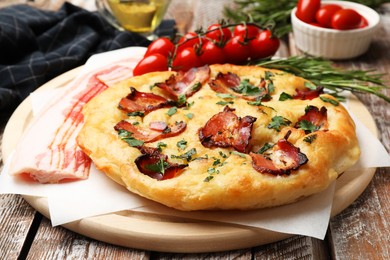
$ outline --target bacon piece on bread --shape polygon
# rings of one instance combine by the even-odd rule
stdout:
[[[181,173],[184,168],[188,166],[187,164],[179,164],[168,162],[168,156],[160,153],[158,149],[150,147],[145,147],[143,146],[139,148],[142,154],[136,158],[135,163],[139,171],[148,176],[155,179],[160,180],[164,180],[173,178]]]
[[[169,107],[173,105],[172,102],[161,96],[151,93],[141,92],[130,86],[130,93],[125,97],[121,99],[119,103],[118,108],[125,111],[129,113],[136,112],[140,112],[145,115],[150,112],[160,108]]]
[[[235,148],[239,152],[245,152],[247,148],[249,141],[251,137],[251,131],[253,124],[256,120],[256,118],[249,116],[245,116],[244,118],[240,118],[234,113],[234,109],[229,108],[227,105],[222,112],[220,112],[209,119],[207,123],[199,131],[199,138],[203,146],[208,147],[231,147]]]
[[[152,142],[166,138],[179,135],[181,133],[186,129],[186,123],[182,121],[178,122],[172,127],[165,125],[164,129],[159,128],[157,130],[157,125],[161,126],[162,124],[159,120],[155,125],[153,123],[151,128],[144,128],[134,125],[127,121],[123,120],[115,125],[114,129],[117,131],[124,130],[132,134],[131,137],[135,139],[140,140],[147,143]]]
[[[195,92],[199,90],[203,84],[204,84],[208,81],[210,74],[210,69],[207,65],[205,66],[191,69],[186,72],[180,71],[175,74],[171,75],[164,83],[157,83],[156,86],[166,91],[171,95],[173,99],[178,100],[179,96],[184,95],[188,97],[192,96]]]
[[[289,175],[292,170],[297,170],[301,166],[307,163],[308,159],[306,155],[300,151],[300,149],[292,144],[287,140],[292,131],[289,131],[284,138],[280,139],[274,147],[273,150],[272,159],[265,156],[264,155],[251,152],[250,155],[252,158],[252,165],[254,169],[261,173],[268,173],[274,175]]]

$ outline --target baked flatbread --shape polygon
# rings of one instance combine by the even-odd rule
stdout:
[[[285,72],[253,66],[238,66],[225,64],[195,68],[187,72],[156,72],[130,78],[110,87],[87,103],[83,109],[84,125],[77,138],[78,145],[106,175],[132,192],[179,210],[249,209],[284,205],[322,191],[342,173],[358,160],[360,153],[354,123],[345,109],[337,100],[306,80]]]

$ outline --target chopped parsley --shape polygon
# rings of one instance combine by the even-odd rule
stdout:
[[[192,91],[196,91],[202,86],[201,82],[199,82],[195,83],[192,87]]]
[[[121,140],[125,141],[125,142],[130,145],[128,146],[135,147],[141,146],[145,143],[143,141],[136,139],[133,136],[132,138],[133,133],[122,129],[118,131],[118,136],[119,136]]]
[[[277,130],[275,131],[280,132],[281,125],[282,126],[289,126],[291,123],[291,121],[281,116],[275,116],[271,119],[273,120],[268,124],[267,128]]]
[[[130,112],[126,114],[129,116],[138,116],[143,117],[144,116],[144,112],[142,111],[137,111],[135,112]]]
[[[183,140],[178,141],[176,145],[179,149],[184,150],[186,149],[187,145],[187,141],[183,139]]]
[[[182,159],[184,159],[188,161],[188,162],[192,160],[192,156],[196,154],[197,153],[196,148],[193,148],[191,149],[185,153],[180,155],[171,155],[171,158]]]
[[[215,176],[210,175],[208,176],[204,179],[204,182],[208,182],[212,180],[214,177]]]
[[[216,93],[217,96],[223,99],[234,99],[237,97],[233,95],[232,94],[224,93],[223,93]]]
[[[320,127],[315,125],[311,122],[307,120],[302,120],[298,123],[299,129],[300,129],[304,130],[306,134],[314,132],[318,130],[319,130]]]
[[[175,106],[173,107],[172,107],[167,111],[167,115],[170,116],[174,115],[177,111],[177,107]]]
[[[243,153],[236,151],[232,151],[231,154],[234,154],[243,158],[246,158],[246,155]]]
[[[234,104],[234,102],[233,101],[220,101],[215,104],[222,105]]]
[[[274,145],[269,143],[265,143],[256,153],[258,154],[262,154],[274,146]]]
[[[310,90],[315,90],[317,88],[313,83],[306,81],[305,83],[304,81],[304,86],[307,88],[312,89]]]
[[[256,86],[252,86],[254,85],[250,84],[249,79],[243,79],[240,83],[238,87],[235,90],[240,93],[246,96],[256,96],[261,94],[261,90]]]
[[[153,172],[155,172],[163,174],[165,173],[165,168],[169,166],[168,162],[166,162],[162,159],[164,158],[160,158],[159,162],[154,164],[147,164],[146,163],[145,168]]]
[[[225,154],[221,151],[219,151],[219,155],[223,158],[227,158],[227,155]]]
[[[338,106],[339,105],[339,101],[329,98],[321,96],[320,95],[320,99],[324,102],[327,102],[335,106]]]
[[[194,115],[193,113],[189,113],[185,115],[188,119],[192,119]]]
[[[167,144],[162,142],[158,142],[157,145],[157,149],[161,152],[163,148],[166,148],[167,146]]]
[[[186,103],[186,95],[184,94],[180,94],[178,97],[177,105],[180,106],[181,106]]]
[[[310,144],[317,138],[317,135],[316,134],[312,134],[312,135],[307,136],[302,140]]]
[[[279,98],[279,101],[283,101],[293,99],[293,97],[289,94],[284,92],[282,93],[281,94]]]

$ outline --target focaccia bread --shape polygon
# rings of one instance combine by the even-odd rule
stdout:
[[[284,205],[322,191],[342,173],[358,160],[360,153],[354,123],[343,106],[334,98],[304,79],[285,72],[252,66],[237,66],[225,64],[194,68],[186,73],[170,72],[156,72],[130,78],[110,87],[87,103],[83,110],[85,124],[77,138],[78,145],[106,175],[132,192],[171,207],[181,210],[250,209]]]

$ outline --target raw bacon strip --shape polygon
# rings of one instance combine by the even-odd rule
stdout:
[[[251,137],[251,132],[253,124],[256,120],[256,118],[250,116],[246,116],[243,118],[239,118],[233,111],[235,110],[226,106],[223,111],[217,114],[210,118],[204,127],[199,130],[199,138],[203,146],[210,148],[211,147],[232,147],[239,152],[245,152],[247,148],[249,141]]]
[[[173,178],[177,176],[181,173],[184,168],[188,166],[187,164],[177,164],[169,162],[167,155],[161,154],[157,149],[149,147],[141,147],[140,150],[142,155],[136,158],[135,163],[139,171],[148,176],[154,179],[161,180],[165,180]]]
[[[210,68],[206,65],[198,68],[193,68],[185,72],[180,71],[176,74],[171,76],[163,83],[157,83],[156,86],[166,91],[177,101],[179,96],[184,95],[188,97],[192,96],[194,93],[200,89],[202,85],[206,83],[209,78],[210,74]]]
[[[272,160],[264,156],[264,155],[251,152],[250,155],[252,159],[252,165],[254,169],[261,173],[268,173],[274,175],[289,175],[292,170],[297,170],[301,166],[307,163],[308,159],[306,155],[300,151],[300,149],[289,142],[287,140],[292,131],[289,131],[283,139],[280,139],[274,147],[273,150]]]
[[[158,95],[152,93],[142,92],[137,91],[134,87],[130,87],[130,93],[126,97],[121,99],[119,103],[118,108],[125,111],[129,113],[134,112],[141,112],[145,115],[150,112],[159,109],[159,108],[170,107],[174,105],[173,103],[165,98]]]
[[[321,107],[321,110],[316,107],[311,105],[305,109],[305,115],[301,116],[295,126],[295,128],[299,128],[302,122],[305,121],[309,122],[317,128],[314,130],[319,130],[320,128],[325,129],[329,128],[328,127],[327,114],[327,110],[325,107]],[[313,131],[308,131],[311,132]]]
[[[258,89],[256,89],[256,94],[252,94],[244,93],[239,87],[241,83],[241,80],[239,76],[235,74],[230,72],[224,73],[219,72],[215,78],[209,82],[211,89],[218,93],[230,94],[235,96],[246,100],[253,101],[258,100],[260,97],[262,101],[266,101],[270,100],[270,96],[268,95],[268,91],[266,87],[266,83],[265,79],[261,79]]]
[[[136,126],[128,122],[123,120],[118,123],[114,128],[117,131],[124,130],[128,132],[132,133],[132,138],[146,142],[146,143],[155,141],[174,136],[176,136],[181,133],[186,129],[186,123],[182,121],[176,123],[174,126],[170,127],[167,124],[165,129],[161,130],[162,129],[155,130],[151,128],[147,129]],[[158,124],[161,124],[160,120]]]
[[[82,126],[83,116],[81,113],[83,105],[96,95],[108,87],[108,86],[100,81],[99,76],[110,82],[115,82],[121,73],[129,74],[129,69],[125,69],[121,66],[116,65],[106,69],[92,72],[83,75],[79,77],[67,86],[65,92],[51,101],[26,130],[21,140],[16,149],[10,168],[10,173],[14,175],[23,174],[40,183],[56,183],[67,180],[78,180],[88,178],[91,164],[91,160],[87,157],[77,145],[76,141],[76,137]]]
[[[302,90],[296,90],[296,94],[293,97],[293,99],[307,100],[311,100],[318,97],[319,95],[323,93],[323,89],[325,89],[321,86],[317,86],[317,88],[315,89],[311,89],[307,88]]]

